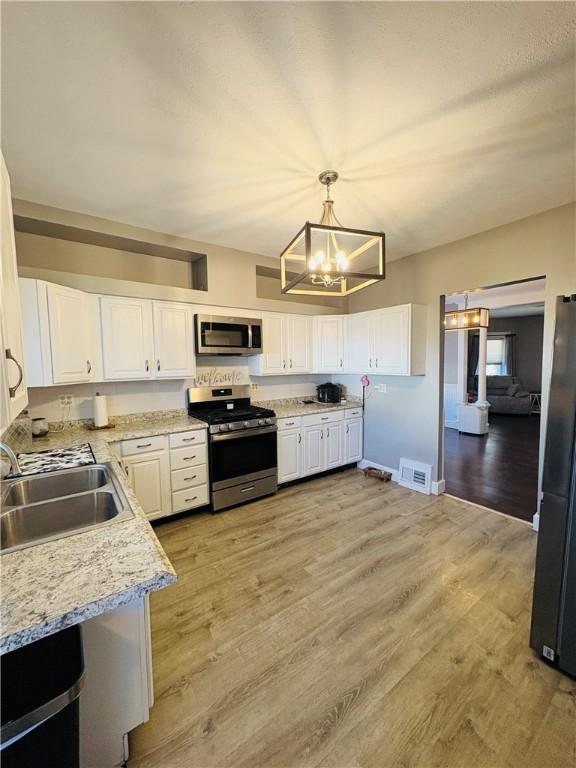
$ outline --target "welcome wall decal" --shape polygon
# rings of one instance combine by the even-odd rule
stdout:
[[[200,387],[230,386],[249,383],[249,377],[247,368],[225,368],[212,367],[204,369],[197,369],[195,380],[195,386]]]

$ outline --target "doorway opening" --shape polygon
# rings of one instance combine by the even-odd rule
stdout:
[[[545,278],[446,296],[444,310],[449,311],[470,307],[487,307],[490,317],[487,330],[457,330],[444,333],[443,380],[443,433],[445,490],[449,494],[532,523],[538,507],[539,456]]]

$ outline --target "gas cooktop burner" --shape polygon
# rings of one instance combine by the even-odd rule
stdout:
[[[221,424],[240,421],[271,418],[275,416],[274,411],[256,407],[250,407],[227,410],[218,409],[216,410],[207,410],[194,412],[195,417],[205,421],[210,424]]]

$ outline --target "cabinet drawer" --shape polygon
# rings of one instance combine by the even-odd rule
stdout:
[[[349,409],[345,410],[345,419],[357,419],[363,417],[363,410],[360,406],[359,408]]]
[[[169,436],[169,442],[170,448],[176,448],[206,443],[206,429],[199,429],[185,432],[174,433]]]
[[[193,446],[174,449],[170,450],[170,462],[172,471],[207,463],[207,448],[205,444],[203,445]]]
[[[208,485],[202,485],[172,493],[172,512],[175,513],[204,505],[208,503]]]
[[[294,417],[287,417],[279,419],[277,421],[278,430],[280,431],[288,429],[295,429],[301,426],[301,416],[296,416]]]
[[[128,456],[160,450],[164,449],[165,445],[165,435],[158,435],[156,436],[146,437],[122,441],[122,456]]]
[[[171,481],[172,491],[175,492],[207,483],[207,467],[205,464],[183,469],[172,471],[171,476]]]
[[[344,410],[334,410],[329,412],[306,415],[302,417],[302,426],[321,425],[344,420]]]

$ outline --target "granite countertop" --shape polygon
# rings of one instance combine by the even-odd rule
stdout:
[[[81,427],[50,433],[47,437],[20,442],[17,447],[19,452],[39,451],[72,446],[86,442],[90,444],[97,462],[108,462],[125,493],[134,514],[132,518],[102,526],[96,529],[1,555],[2,581],[3,586],[0,603],[0,653],[8,652],[55,632],[126,604],[149,593],[163,588],[175,582],[176,575],[123,472],[110,451],[109,443],[125,439],[197,429],[206,429],[206,424],[183,415],[179,418],[134,421],[120,425],[116,429],[96,431]]]
[[[325,404],[317,402],[310,404],[304,404],[298,399],[284,399],[280,400],[258,401],[257,405],[274,410],[277,418],[281,418],[292,417],[338,410],[362,408],[362,401],[355,399],[348,399],[345,403]]]

